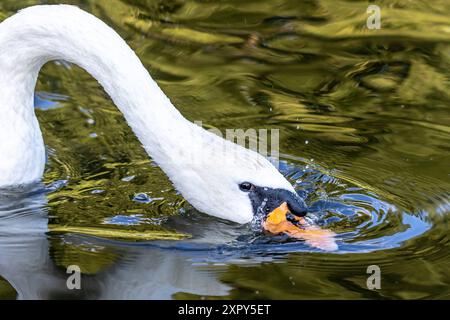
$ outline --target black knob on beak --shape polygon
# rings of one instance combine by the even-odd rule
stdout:
[[[284,200],[287,204],[291,213],[299,217],[304,217],[307,213],[307,207],[303,199],[299,196],[287,190],[282,190],[285,192],[282,192],[281,200]]]
[[[249,194],[250,199],[255,213],[262,209],[265,214],[268,214],[285,202],[286,202],[291,213],[299,217],[304,217],[307,213],[307,207],[304,201],[300,196],[295,193],[285,189],[276,189],[261,187],[255,187]]]

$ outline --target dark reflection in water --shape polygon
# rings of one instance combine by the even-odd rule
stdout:
[[[208,217],[193,210],[173,188],[159,168],[148,158],[121,115],[90,75],[62,61],[47,65],[40,76],[35,103],[47,146],[48,163],[43,185],[0,191],[0,298],[198,298],[207,297],[242,298],[450,298],[448,215],[450,206],[450,158],[449,93],[450,41],[448,16],[450,9],[448,1],[381,1],[382,29],[374,31],[365,29],[367,1],[298,1],[285,0],[209,1],[73,0],[67,2],[79,5],[113,26],[130,44],[162,88],[186,117],[223,130],[230,128],[280,129],[281,169],[312,208],[311,219],[337,233],[339,250],[329,254],[300,242],[256,234],[251,228]],[[6,0],[0,2],[0,20],[27,5],[60,1]],[[383,289],[371,292],[366,286],[366,267],[374,264],[381,267]],[[82,268],[82,291],[66,289],[66,267],[75,264]],[[137,241],[136,232],[155,241]],[[106,235],[114,230],[129,240]]]

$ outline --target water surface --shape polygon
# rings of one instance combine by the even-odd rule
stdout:
[[[339,250],[330,254],[301,243],[257,235],[249,228],[198,213],[176,192],[162,171],[149,159],[122,116],[94,79],[77,67],[60,61],[44,67],[38,82],[35,105],[47,147],[48,161],[43,183],[18,190],[0,191],[0,298],[193,298],[349,299],[364,298],[395,299],[450,298],[450,264],[448,227],[450,206],[450,121],[449,117],[450,5],[447,1],[380,1],[382,29],[367,30],[367,1],[305,1],[283,0],[225,1],[83,0],[64,2],[76,4],[104,20],[125,38],[172,101],[190,121],[202,121],[205,127],[280,129],[281,170],[313,209],[316,222],[337,232]],[[61,1],[3,0],[0,4],[0,20],[29,5]],[[69,291],[66,287],[66,267],[75,264],[82,269],[82,290]],[[367,290],[367,266],[378,265],[382,272],[381,290]],[[132,240],[135,234],[145,235],[145,241]]]

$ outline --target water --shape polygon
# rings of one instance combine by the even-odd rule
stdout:
[[[2,190],[0,197],[0,298],[274,298],[278,299],[331,298],[345,299],[362,298],[450,298],[450,264],[448,228],[450,205],[450,123],[449,119],[450,7],[448,1],[381,1],[382,30],[364,30],[368,2],[360,1],[156,1],[79,1],[68,1],[93,13],[115,28],[135,50],[158,83],[186,117],[223,130],[230,128],[280,129],[281,170],[310,205],[317,223],[338,233],[338,252],[326,253],[300,242],[255,234],[249,226],[241,226],[197,213],[173,188],[163,173],[148,157],[118,111],[93,78],[80,69],[63,62],[51,63],[44,68],[39,79],[35,104],[47,146],[48,162],[43,183],[20,190]],[[83,272],[82,290],[66,290],[67,266],[77,264]],[[28,5],[53,1],[3,0],[0,4],[0,19]],[[379,265],[382,275],[381,290],[367,290],[367,266]]]

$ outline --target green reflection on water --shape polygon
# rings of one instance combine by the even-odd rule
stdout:
[[[1,277],[0,278],[0,300],[15,300],[17,296],[17,292],[15,290],[6,280]]]

